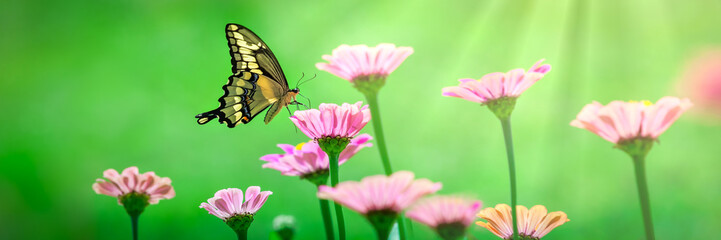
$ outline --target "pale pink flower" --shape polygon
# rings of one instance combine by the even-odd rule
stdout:
[[[159,177],[153,171],[140,174],[137,167],[133,166],[126,168],[120,175],[115,169],[109,169],[104,171],[103,175],[107,180],[98,178],[92,186],[93,190],[97,193],[114,197],[118,197],[118,202],[122,205],[119,197],[132,193],[148,195],[150,204],[157,204],[160,199],[169,199],[175,197],[175,192],[171,185],[171,180],[166,177]]]
[[[687,99],[681,99],[674,97],[663,97],[654,104],[648,101],[636,102],[632,102],[614,101],[605,106],[597,102],[586,105],[571,123],[572,126],[580,128],[586,129],[611,142],[617,144],[622,141],[639,138],[657,139],[685,110],[692,106],[691,102]]]
[[[399,171],[389,176],[379,175],[371,176],[363,178],[360,182],[348,181],[339,183],[336,187],[320,186],[318,190],[318,197],[322,199],[329,199],[348,208],[365,215],[370,212],[377,211],[392,211],[397,213],[403,210],[422,196],[433,193],[441,189],[441,183],[434,183],[427,179],[422,179],[414,180],[414,173],[407,171]]]
[[[475,215],[481,207],[481,203],[482,202],[461,197],[453,196],[434,196],[420,201],[406,211],[406,216],[409,218],[424,224],[432,228],[436,228],[440,225],[449,224],[457,224],[459,223],[466,227],[472,223],[475,218]]]
[[[677,86],[681,93],[688,96],[701,111],[721,116],[721,48],[715,48],[703,51],[692,59],[687,63]]]
[[[546,235],[555,228],[569,221],[566,214],[560,211],[548,213],[547,209],[541,205],[534,206],[529,210],[525,206],[517,205],[517,223],[520,237],[529,237],[532,239],[540,239]],[[511,216],[511,207],[505,204],[499,204],[492,208],[488,208],[481,210],[477,216],[488,222],[477,221],[476,224],[489,230],[496,235],[504,239],[512,239],[513,231]]]
[[[456,97],[483,104],[489,101],[505,97],[509,97],[516,98],[527,89],[551,70],[551,66],[547,64],[542,64],[543,59],[534,64],[527,72],[522,69],[515,69],[506,73],[498,72],[490,73],[483,76],[480,80],[470,79],[460,79],[460,84],[457,86],[446,87],[442,89],[442,96]]]
[[[259,186],[252,186],[247,188],[244,202],[243,190],[236,188],[223,189],[216,192],[215,195],[206,202],[201,203],[200,208],[203,208],[213,215],[224,220],[228,220],[232,217],[240,215],[253,215],[261,208],[272,193],[271,191],[261,191]]]
[[[354,104],[343,103],[341,106],[334,104],[330,104],[324,103],[320,104],[319,109],[313,109],[297,111],[290,118],[295,125],[304,133],[309,137],[315,140],[326,137],[332,137],[351,138],[359,133],[359,132],[369,121],[371,117],[370,112],[367,105],[363,106],[360,101]]]
[[[365,45],[358,45],[350,46],[344,44],[333,50],[332,55],[324,55],[321,57],[329,63],[317,63],[316,67],[320,70],[326,71],[337,76],[352,82],[358,78],[377,77],[384,78],[395,70],[407,57],[413,53],[412,47],[397,47],[393,44],[383,43],[373,47],[369,47]]]
[[[271,154],[263,156],[260,159],[268,162],[261,167],[274,169],[280,171],[282,175],[293,176],[301,176],[329,170],[329,160],[328,156],[319,146],[317,142],[313,141],[308,142],[299,144],[298,146],[294,146],[286,144],[279,144],[278,147],[282,149],[285,153],[281,154]],[[362,134],[353,138],[347,146],[341,153],[339,159],[339,165],[342,164],[363,148],[372,146],[372,144],[367,142],[373,138],[367,134]]]

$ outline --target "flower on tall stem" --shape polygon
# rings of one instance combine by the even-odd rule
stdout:
[[[329,156],[329,166],[331,181],[331,185],[334,186],[339,183],[339,176],[338,172],[340,155],[346,148],[353,137],[357,135],[362,128],[367,124],[371,117],[367,106],[363,106],[361,102],[353,104],[345,103],[341,105],[322,103],[318,109],[312,109],[300,111],[296,111],[290,118],[293,123],[306,135],[317,142],[319,147]],[[336,202],[335,207],[339,231],[339,240],[345,240],[345,226],[343,217],[342,208]]]
[[[329,157],[320,147],[316,141],[312,140],[311,141],[299,144],[295,146],[284,144],[277,145],[285,152],[282,154],[271,154],[263,156],[259,159],[268,162],[263,165],[263,168],[270,168],[280,171],[282,175],[293,176],[298,176],[302,179],[305,179],[318,186],[327,184],[329,173]],[[363,148],[373,146],[369,141],[373,138],[367,134],[361,134],[351,139],[347,146],[339,155],[338,164],[341,165]],[[326,232],[327,239],[333,239],[334,235],[328,200],[323,199],[319,199],[320,206]]]
[[[388,155],[383,132],[380,115],[377,95],[380,89],[384,86],[387,76],[391,73],[409,56],[413,53],[413,48],[409,47],[397,47],[393,44],[383,43],[373,47],[369,47],[365,45],[342,45],[332,51],[332,55],[325,55],[322,57],[328,63],[316,63],[318,69],[326,71],[348,81],[366,97],[372,112],[374,132],[378,143],[378,147],[385,173],[389,175],[393,172]]]
[[[427,179],[415,179],[414,173],[407,171],[399,171],[389,176],[381,175],[370,176],[363,178],[360,182],[350,181],[343,182],[334,187],[324,186],[320,186],[318,194],[318,198],[328,199],[332,200],[365,216],[375,229],[379,240],[386,240],[401,211],[425,195],[434,193],[442,188],[441,183],[434,183]]]
[[[373,47],[369,47],[365,45],[342,45],[333,50],[331,55],[323,55],[322,58],[328,62],[318,63],[315,66],[320,70],[326,71],[339,77],[349,81],[356,89],[364,95],[369,105],[372,116],[373,126],[379,153],[384,172],[387,176],[393,173],[386,145],[382,126],[378,100],[378,92],[385,85],[386,79],[392,72],[402,64],[405,59],[413,53],[413,48],[409,47],[397,47],[393,44],[383,43]],[[399,231],[401,240],[405,240],[405,231],[402,216],[399,222]]]
[[[238,239],[247,239],[247,233],[257,211],[261,208],[272,193],[271,191],[261,191],[260,187],[256,186],[251,186],[246,189],[244,199],[243,190],[236,188],[230,188],[217,191],[213,197],[202,203],[199,207],[206,210],[211,214],[221,219],[236,232]]]
[[[408,210],[406,212],[406,216],[411,219],[433,228],[440,237],[445,240],[454,240],[463,238],[468,226],[474,221],[475,215],[481,207],[481,202],[479,201],[457,196],[435,196],[421,200]]]
[[[560,211],[548,213],[547,209],[541,205],[533,206],[530,210],[520,204],[517,208],[517,223],[520,236],[524,240],[536,240],[542,238],[555,228],[569,221],[566,214]],[[492,208],[487,208],[480,211],[477,216],[488,222],[478,221],[476,224],[487,229],[499,237],[505,239],[512,239],[513,233],[511,219],[511,207],[505,204],[499,204]]]
[[[648,101],[634,102],[614,101],[605,106],[597,102],[586,105],[571,123],[572,126],[588,130],[608,141],[614,143],[616,148],[623,150],[633,159],[636,177],[637,186],[639,194],[647,239],[655,239],[651,214],[650,203],[645,173],[645,160],[646,156],[659,136],[669,128],[671,124],[677,120],[683,112],[692,106],[690,100],[673,97],[663,97],[654,104]]]
[[[133,239],[137,239],[138,233],[137,229],[139,216],[149,204],[156,204],[162,199],[170,199],[175,196],[175,192],[171,185],[171,180],[166,177],[159,177],[153,171],[140,174],[137,167],[133,166],[125,169],[120,174],[114,169],[109,169],[104,171],[103,175],[107,180],[98,178],[91,188],[97,193],[118,198],[118,203],[123,206],[131,218]]]
[[[501,123],[505,142],[509,169],[511,193],[511,205],[514,213],[517,200],[516,188],[515,165],[510,117],[516,103],[517,98],[528,88],[543,77],[551,70],[551,66],[547,64],[542,64],[544,60],[542,59],[537,62],[527,71],[523,69],[515,69],[505,73],[497,72],[484,75],[480,80],[470,79],[460,79],[460,85],[448,87],[442,89],[442,96],[455,97],[478,103],[487,106],[490,111],[494,113]],[[518,239],[517,234],[514,234],[513,239]],[[510,215],[515,218],[516,214]],[[516,225],[513,229],[517,229]]]
[[[547,64],[542,64],[543,59],[534,64],[527,72],[522,69],[515,69],[506,73],[498,72],[490,73],[483,76],[480,80],[470,79],[459,79],[460,84],[457,86],[446,87],[442,89],[442,96],[455,97],[485,105],[500,119],[509,118],[515,106],[516,100],[522,93],[551,70],[551,66]]]

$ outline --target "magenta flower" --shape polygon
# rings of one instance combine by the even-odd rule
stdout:
[[[420,201],[413,206],[410,210],[406,211],[406,216],[409,218],[419,222],[432,228],[444,239],[459,239],[463,237],[467,228],[475,220],[475,215],[481,207],[481,202],[461,197],[451,196],[435,196]]]
[[[256,186],[247,187],[244,200],[243,190],[236,188],[223,189],[216,192],[215,195],[206,202],[201,203],[200,208],[203,208],[213,215],[224,220],[227,220],[235,216],[244,215],[254,215],[263,205],[272,193],[271,191],[260,191],[260,187]]]
[[[459,86],[446,87],[442,89],[442,95],[445,96],[461,98],[466,100],[484,104],[490,101],[505,97],[516,98],[527,89],[551,70],[551,66],[547,64],[540,65],[544,60],[542,59],[534,64],[527,72],[522,69],[515,69],[505,73],[497,72],[484,75],[480,80],[470,79],[460,79]]]
[[[282,175],[291,176],[305,176],[321,172],[327,172],[329,168],[329,159],[327,155],[314,140],[294,146],[286,144],[279,144],[278,147],[282,149],[285,153],[281,154],[271,154],[263,156],[259,159],[269,162],[263,165],[263,168],[270,168],[280,171]],[[353,138],[347,146],[341,153],[339,159],[339,164],[342,164],[363,148],[373,146],[368,141],[372,140],[371,136],[367,134],[362,134]]]
[[[648,101],[636,102],[632,102],[614,101],[605,106],[597,102],[586,105],[571,123],[572,126],[588,130],[613,143],[618,144],[630,140],[639,138],[655,140],[686,110],[693,104],[687,99],[681,99],[674,97],[662,97],[655,105]]]
[[[304,133],[309,137],[315,140],[328,137],[335,138],[350,138],[358,134],[361,129],[367,124],[370,119],[370,112],[366,106],[363,106],[361,102],[353,104],[344,103],[340,106],[335,104],[330,104],[324,103],[320,104],[319,109],[312,109],[300,111],[296,111],[290,118],[293,123]]]
[[[407,171],[399,171],[389,176],[381,175],[370,176],[363,178],[360,182],[350,181],[342,182],[333,187],[325,186],[320,186],[318,190],[318,197],[322,199],[330,199],[337,203],[353,210],[365,216],[375,228],[378,235],[378,239],[387,239],[393,224],[396,220],[400,212],[422,196],[436,192],[442,187],[441,183],[434,183],[427,179],[422,179],[414,180],[414,173]]]
[[[686,64],[685,69],[677,86],[681,93],[688,96],[701,111],[721,117],[721,48],[705,50]]]
[[[93,190],[98,194],[102,194],[118,198],[119,204],[123,205],[122,197],[133,193],[146,196],[149,204],[157,204],[160,199],[169,199],[175,197],[175,192],[171,185],[171,180],[166,177],[161,178],[151,171],[141,174],[136,166],[126,168],[120,175],[115,169],[109,169],[104,171],[103,175],[107,180],[98,178],[92,186]]]
[[[326,71],[339,77],[347,80],[353,82],[359,79],[378,78],[384,78],[395,70],[407,57],[413,53],[412,47],[397,47],[393,44],[383,43],[373,47],[369,47],[365,45],[358,45],[350,46],[344,44],[333,50],[332,55],[324,55],[321,57],[329,63],[317,63],[316,67],[320,70]]]

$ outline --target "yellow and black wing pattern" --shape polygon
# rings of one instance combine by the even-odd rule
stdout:
[[[283,99],[289,90],[286,78],[275,56],[265,43],[255,34],[251,30],[240,25],[231,23],[226,26],[226,37],[230,51],[233,74],[228,78],[228,82],[223,87],[224,95],[218,99],[220,106],[216,109],[196,115],[197,122],[202,125],[216,118],[222,123],[226,123],[228,127],[233,128],[240,122],[244,124],[248,123],[257,115],[270,106]],[[266,116],[265,123],[269,122],[277,112],[269,116],[270,112]]]

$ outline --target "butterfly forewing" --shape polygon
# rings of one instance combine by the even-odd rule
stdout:
[[[226,27],[226,33],[230,50],[232,64],[234,73],[241,71],[248,71],[268,76],[281,85],[286,90],[288,90],[288,85],[284,74],[275,56],[266,44],[255,34],[250,30],[240,25],[234,24],[228,24]]]

